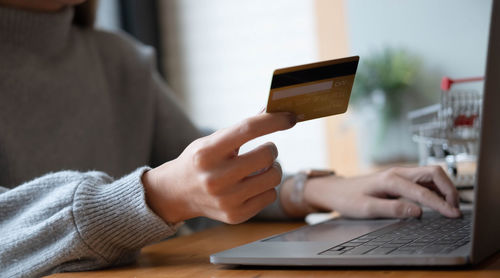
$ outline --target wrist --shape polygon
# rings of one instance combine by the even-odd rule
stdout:
[[[287,216],[294,218],[299,218],[303,217],[311,212],[306,208],[292,201],[295,198],[291,196],[294,194],[294,175],[284,181],[280,189],[279,195],[280,200],[280,204],[283,210]]]
[[[168,165],[163,165],[145,172],[143,174],[141,178],[145,192],[146,202],[150,209],[167,223],[175,224],[191,218],[185,215],[187,210],[181,208],[185,207],[182,205],[180,200],[173,198],[175,195],[166,183],[162,177],[164,174],[162,170],[158,169]]]
[[[311,182],[321,177],[334,175],[334,171],[322,170],[306,170],[298,173],[291,178],[287,179],[283,185],[280,194],[283,209],[289,216],[296,217],[302,217],[308,214],[320,210],[305,196],[306,188],[310,186]]]
[[[325,176],[309,179],[304,189],[304,199],[306,203],[320,211],[332,211],[332,204],[334,200],[337,196],[332,191],[335,184],[339,179],[343,179],[343,176],[333,175]]]

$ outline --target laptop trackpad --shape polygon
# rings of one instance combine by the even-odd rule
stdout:
[[[363,235],[399,221],[401,220],[390,219],[386,220],[358,220],[336,219],[313,225],[300,228],[262,241],[276,241],[280,242],[295,241],[330,242],[343,242]]]

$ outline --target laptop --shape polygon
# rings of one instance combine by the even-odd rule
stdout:
[[[373,220],[360,220],[336,219],[309,226],[305,226],[295,230],[260,240],[238,247],[211,255],[209,260],[214,264],[286,266],[426,266],[475,264],[500,250],[500,109],[496,106],[500,105],[500,2],[493,1],[483,101],[483,109],[477,175],[475,190],[475,201],[471,208],[463,211],[463,219],[449,219],[430,211],[425,211],[420,219],[398,220],[393,219]]]

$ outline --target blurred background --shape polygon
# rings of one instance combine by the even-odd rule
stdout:
[[[349,108],[346,114],[300,123],[291,130],[260,138],[245,145],[242,152],[268,141],[276,142],[280,153],[279,159],[285,171],[291,172],[306,168],[331,168],[346,176],[369,172],[396,164],[428,164],[437,158],[445,159],[451,152],[464,153],[463,149],[451,149],[449,140],[439,142],[439,148],[434,148],[436,137],[450,136],[428,133],[428,123],[442,120],[444,108],[441,81],[444,76],[455,78],[479,77],[484,76],[491,1],[457,0],[381,0],[377,1],[357,0],[205,0],[100,0],[96,27],[113,31],[122,30],[157,49],[159,69],[195,123],[204,129],[213,130],[231,125],[257,113],[266,105],[273,69],[359,54],[360,61]],[[482,90],[482,81],[452,85],[465,93],[480,94]],[[420,121],[423,116],[432,116],[422,122],[427,124],[424,132]]]

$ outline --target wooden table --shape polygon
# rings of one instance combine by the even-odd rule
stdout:
[[[137,262],[130,266],[98,271],[74,273],[63,273],[50,276],[59,278],[66,277],[187,277],[191,278],[197,277],[294,277],[426,277],[500,277],[500,254],[495,255],[478,266],[472,267],[430,269],[414,268],[355,268],[298,268],[288,269],[284,267],[280,268],[252,267],[234,267],[209,264],[209,255],[214,253],[278,233],[305,225],[301,222],[285,222],[281,223],[269,222],[251,222],[243,224],[231,226],[227,225],[217,227],[189,235],[175,238],[144,248]]]

